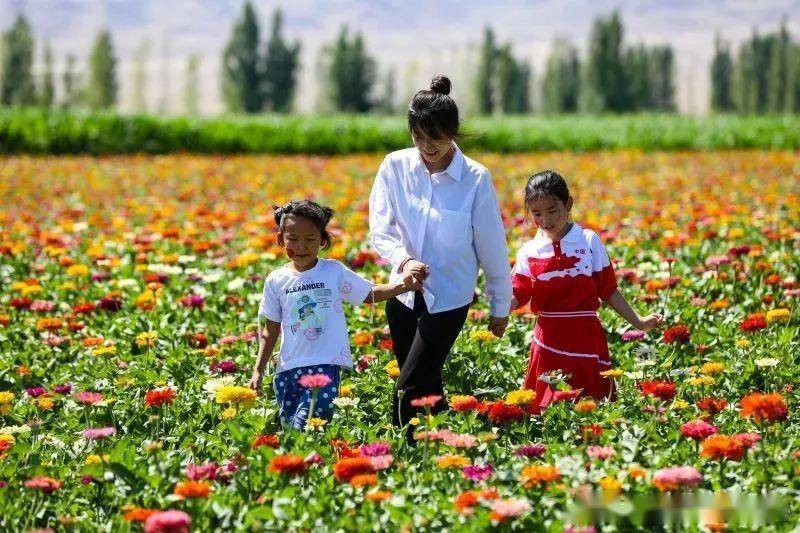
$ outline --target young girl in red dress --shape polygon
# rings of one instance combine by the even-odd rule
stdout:
[[[537,315],[524,387],[536,391],[535,405],[539,409],[546,407],[552,399],[553,391],[540,375],[559,370],[570,375],[568,382],[573,389],[582,389],[582,394],[596,399],[613,398],[612,381],[600,374],[611,367],[606,337],[597,313],[602,300],[634,327],[647,332],[664,320],[658,313],[642,317],[635,312],[617,289],[615,274],[606,250],[596,233],[569,220],[573,201],[566,182],[557,172],[549,170],[531,175],[525,187],[525,209],[538,230],[534,238],[524,243],[518,251],[512,275],[513,296],[511,309],[516,309],[530,302],[531,311]]]

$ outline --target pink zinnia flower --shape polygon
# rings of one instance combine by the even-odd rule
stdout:
[[[393,454],[384,454],[386,455],[372,456],[367,456],[371,464],[371,468],[375,471],[384,470],[390,467],[393,461]]]
[[[53,391],[58,394],[66,395],[70,393],[72,389],[72,385],[68,383],[60,385],[53,387]]]
[[[526,499],[514,498],[507,499],[497,499],[492,502],[491,506],[492,514],[492,518],[498,521],[502,521],[510,518],[517,517],[531,510],[530,504]]]
[[[628,342],[641,340],[645,337],[645,333],[641,331],[635,330],[629,330],[622,333],[621,337],[623,341]]]
[[[429,395],[419,398],[415,399],[410,402],[413,407],[426,407],[430,408],[435,406],[438,402],[442,400],[442,395]]]
[[[689,466],[681,466],[662,469],[655,472],[653,476],[653,484],[662,491],[668,491],[697,485],[703,481],[703,476],[696,468]]]
[[[730,263],[730,258],[725,255],[720,255],[718,256],[710,256],[706,259],[705,264],[709,266],[715,267]]]
[[[697,441],[703,440],[717,432],[717,428],[714,426],[702,420],[696,420],[694,421],[688,422],[682,425],[680,429],[682,435]]]
[[[148,517],[143,528],[145,533],[188,533],[191,520],[189,515],[182,511],[172,510],[166,511],[159,511]]]
[[[471,448],[477,445],[477,437],[469,434],[457,434],[453,433],[444,435],[441,440],[442,440],[444,444],[457,448]]]
[[[391,447],[389,443],[383,442],[377,442],[375,443],[362,445],[360,450],[361,455],[369,457],[372,456],[379,456],[389,454],[391,453]]]
[[[102,428],[90,428],[83,431],[82,434],[83,437],[88,440],[102,440],[107,438],[116,434],[116,429],[113,427],[104,427]]]
[[[83,391],[75,394],[75,400],[79,403],[86,405],[92,405],[100,402],[103,398],[101,393],[88,391]]]
[[[546,445],[539,443],[534,444],[528,444],[520,446],[515,453],[516,457],[536,458],[541,457],[546,451]]]
[[[232,344],[238,341],[239,337],[235,335],[229,335],[221,338],[220,338],[218,342],[223,345]]]
[[[605,460],[614,456],[616,451],[610,446],[605,446],[591,445],[587,447],[586,452],[588,456],[594,459]]]
[[[462,467],[462,476],[466,479],[476,482],[480,482],[489,478],[493,472],[493,467],[488,464],[484,465],[473,465]]]
[[[233,373],[237,371],[237,366],[235,362],[230,360],[222,360],[224,361],[214,362],[210,364],[210,369],[212,372],[227,373]]]
[[[324,374],[307,374],[309,375],[304,375],[298,378],[298,382],[301,386],[306,388],[317,389],[325,387],[329,385],[333,381],[330,377]]]
[[[761,435],[757,432],[749,432],[745,433],[739,433],[732,436],[737,439],[749,448],[756,444],[762,439]]]
[[[46,393],[46,389],[45,388],[40,386],[35,387],[26,388],[25,390],[27,395],[33,398],[39,397],[40,396]]]
[[[24,484],[26,488],[38,489],[48,494],[52,493],[60,489],[62,485],[61,481],[45,476],[38,476],[27,480]]]
[[[56,306],[54,302],[42,300],[36,300],[31,303],[29,308],[31,311],[42,312],[49,312],[54,310]]]
[[[214,462],[206,462],[205,464],[199,465],[190,462],[187,468],[187,477],[191,480],[195,481],[202,480],[215,480],[217,477],[218,465]]]
[[[180,299],[181,305],[188,308],[195,308],[202,309],[204,305],[204,297],[200,295],[194,294],[190,294],[192,295],[185,296]]]
[[[47,336],[41,341],[45,344],[50,346],[57,347],[64,343],[64,339],[58,335],[52,334]]]

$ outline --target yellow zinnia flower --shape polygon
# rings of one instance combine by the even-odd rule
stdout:
[[[245,407],[250,407],[255,403],[257,395],[253,390],[247,387],[237,386],[223,386],[216,390],[215,399],[216,403],[221,404],[226,403],[239,405]]]
[[[527,405],[532,402],[535,397],[535,392],[531,390],[525,389],[518,390],[507,392],[506,403],[514,405]]]
[[[791,312],[787,309],[782,308],[778,309],[771,310],[766,313],[766,320],[768,324],[779,323],[785,323],[789,321],[791,317]]]

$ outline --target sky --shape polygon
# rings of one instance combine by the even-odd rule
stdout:
[[[453,80],[453,96],[468,111],[472,100],[471,87],[484,26],[492,26],[499,42],[510,42],[515,55],[528,61],[539,79],[554,38],[569,38],[583,53],[593,19],[620,10],[627,44],[672,44],[676,55],[676,101],[681,112],[701,115],[708,110],[709,65],[717,32],[736,47],[756,30],[762,33],[776,32],[784,16],[795,39],[800,41],[800,0],[664,0],[660,1],[640,0],[514,0],[489,2],[478,0],[397,0],[279,0],[253,2],[261,23],[262,35],[267,33],[272,12],[279,7],[284,13],[284,38],[302,42],[301,67],[295,108],[301,112],[313,112],[321,99],[318,68],[320,49],[335,38],[343,24],[363,34],[368,52],[376,59],[380,80],[390,68],[395,72],[397,104],[403,104],[417,89],[426,88],[432,75],[445,73]],[[96,33],[104,27],[111,30],[119,59],[120,109],[131,110],[135,54],[145,41],[149,46],[147,69],[148,109],[153,112],[181,113],[187,56],[197,54],[200,58],[200,109],[205,115],[223,112],[219,85],[220,57],[235,20],[241,13],[243,0],[0,0],[0,30],[8,29],[17,13],[24,13],[32,25],[36,44],[37,73],[41,68],[42,43],[47,40],[54,50],[57,71],[63,69],[67,53],[76,54],[79,66],[84,65]]]

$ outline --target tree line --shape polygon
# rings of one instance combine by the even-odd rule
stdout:
[[[555,39],[540,80],[535,80],[533,69],[526,59],[516,56],[511,43],[500,43],[491,27],[485,27],[471,93],[478,114],[526,114],[534,110],[546,113],[584,113],[652,111],[667,112],[675,111],[675,55],[670,45],[627,45],[619,12],[594,20],[583,58],[570,40]],[[85,106],[98,110],[116,106],[119,91],[118,61],[110,31],[99,31],[90,52],[85,73],[77,71],[75,55],[68,55],[61,76],[61,97],[56,101],[52,48],[45,43],[41,74],[33,75],[34,41],[29,23],[21,14],[3,35],[0,56],[0,104],[7,106]],[[301,46],[299,41],[289,42],[284,36],[282,11],[273,11],[268,31],[263,37],[256,11],[248,1],[234,24],[222,55],[220,79],[222,96],[227,110],[238,113],[291,112],[297,88]],[[714,58],[709,66],[711,76],[710,103],[713,111],[749,114],[794,113],[800,108],[800,45],[792,40],[784,20],[778,32],[761,36],[756,32],[735,51],[717,35]],[[377,62],[369,53],[363,36],[343,26],[335,40],[323,47],[316,67],[326,110],[357,113],[372,112],[393,113],[396,109],[395,72],[389,68],[379,81]],[[148,42],[144,40],[134,55],[133,82],[133,109],[141,113],[146,112]],[[186,59],[183,99],[186,114],[197,114],[200,58],[193,54]]]

